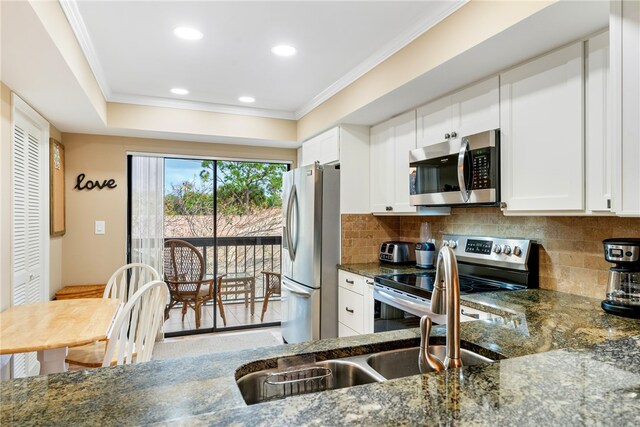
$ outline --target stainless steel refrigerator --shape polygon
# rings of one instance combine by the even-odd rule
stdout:
[[[281,326],[282,335],[286,342],[294,343],[325,338],[337,337],[338,329],[337,307],[338,291],[337,265],[339,261],[340,245],[339,169],[335,166],[320,166],[315,164],[295,169],[285,173],[283,179],[283,232],[281,310],[282,317]]]

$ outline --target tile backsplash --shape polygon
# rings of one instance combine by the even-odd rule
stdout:
[[[418,242],[421,222],[430,223],[434,238],[439,242],[444,233],[506,237],[519,237],[537,240],[540,244],[540,288],[553,290],[602,299],[605,295],[609,264],[603,258],[602,240],[611,237],[640,237],[640,218],[598,217],[522,217],[504,216],[498,208],[462,208],[453,210],[450,216],[423,217],[413,216],[375,216],[368,214],[342,214],[342,263],[357,263],[376,262],[380,243],[387,240],[402,240]]]

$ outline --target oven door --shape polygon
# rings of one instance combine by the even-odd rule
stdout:
[[[416,296],[410,295],[375,283],[373,291],[374,301],[374,332],[381,332],[419,327],[420,318],[425,315],[429,316],[434,324],[446,323],[446,315],[436,315],[430,309],[430,301]]]
[[[494,130],[451,140],[410,151],[410,204],[416,206],[432,206],[478,204],[496,204],[499,200],[499,192],[498,131]]]

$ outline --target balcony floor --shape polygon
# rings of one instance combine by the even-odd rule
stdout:
[[[224,306],[226,318],[226,327],[234,327],[252,325],[262,325],[260,319],[262,308],[262,301],[256,301],[255,306],[255,312],[252,317],[250,313],[250,307],[245,307],[244,302],[225,302]],[[172,309],[169,316],[164,325],[165,333],[185,332],[195,330],[195,313],[193,309],[189,308],[186,313],[184,321],[182,321],[181,307],[177,307]],[[280,303],[279,299],[269,300],[267,310],[264,317],[264,323],[278,322],[281,320]],[[199,330],[208,329],[213,328],[213,304],[204,306]],[[223,321],[218,311],[216,324],[217,328],[224,328]]]

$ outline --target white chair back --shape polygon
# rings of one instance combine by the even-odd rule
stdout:
[[[159,273],[152,267],[146,264],[140,263],[132,263],[123,266],[116,270],[108,281],[102,298],[118,298],[122,303],[126,303],[136,291],[145,284],[155,280],[161,280]]]
[[[168,289],[164,281],[156,280],[142,286],[129,300],[116,318],[107,344],[102,367],[108,367],[115,360],[117,365],[146,362],[150,360],[159,328],[164,321],[164,309],[168,294]]]

